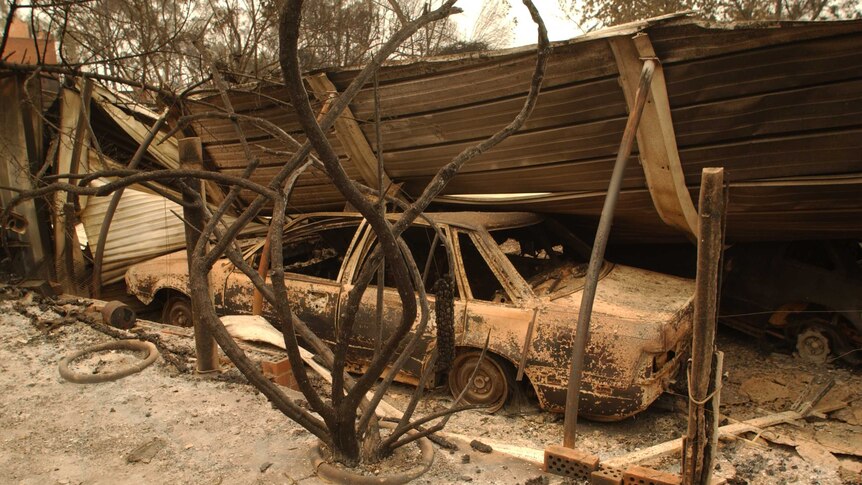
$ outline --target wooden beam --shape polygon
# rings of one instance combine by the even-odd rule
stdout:
[[[618,65],[621,85],[630,110],[633,105],[638,82],[644,59],[655,59],[657,64],[650,90],[650,96],[638,129],[637,144],[649,191],[658,214],[665,223],[682,231],[695,239],[697,234],[697,214],[686,186],[675,137],[663,70],[646,33],[640,33],[632,37],[612,37],[609,41]]]
[[[8,76],[0,79],[0,131],[4,140],[0,147],[0,187],[0,207],[5,207],[18,193],[8,189],[29,190],[33,189],[31,178],[30,164],[35,161],[29,159],[21,102],[23,95],[22,90],[27,88],[23,83],[23,79],[16,76]],[[30,277],[47,278],[48,274],[44,266],[46,259],[50,257],[49,250],[50,246],[43,246],[43,241],[36,203],[31,199],[18,205],[13,211],[26,220],[26,230],[20,234],[7,232],[9,247],[19,247],[19,250],[11,250],[12,263],[6,268]]]
[[[377,158],[360,128],[349,106],[340,115],[335,122],[334,127],[336,136],[343,146],[353,164],[357,167],[365,184],[371,187],[378,187],[378,179]],[[339,94],[334,84],[330,81],[325,73],[305,77],[317,100],[324,102]],[[384,185],[388,187],[392,183],[388,176],[383,173]]]

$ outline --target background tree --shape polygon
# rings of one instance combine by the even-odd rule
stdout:
[[[694,10],[698,16],[710,20],[726,21],[739,20],[826,20],[862,18],[862,3],[857,0],[637,0],[633,1],[619,0],[558,0],[562,10],[586,32],[601,28],[681,11]]]
[[[279,80],[277,18],[285,0],[85,0],[75,1],[33,0],[24,8],[18,8],[18,15],[56,36],[63,64],[77,69],[130,79],[176,91],[204,77],[209,70],[195,45],[206,47],[227,82],[240,83],[260,79]],[[357,66],[368,62],[388,38],[404,24],[418,17],[431,8],[431,3],[421,0],[308,0],[303,6],[304,27],[299,37],[299,55],[304,69],[340,66]],[[492,0],[485,3],[473,27],[465,32],[450,18],[424,26],[400,46],[393,58],[417,58],[446,52],[504,47],[511,37],[508,0]],[[4,3],[0,21],[4,21],[9,4]]]

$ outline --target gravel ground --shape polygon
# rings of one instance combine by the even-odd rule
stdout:
[[[114,382],[80,385],[67,382],[58,375],[57,361],[68,352],[111,339],[82,322],[66,319],[35,298],[0,288],[0,483],[30,484],[169,483],[320,483],[306,455],[316,438],[278,412],[233,369],[214,379],[180,372],[162,358],[142,372]],[[813,367],[787,355],[765,354],[734,333],[720,334],[718,345],[726,354],[722,411],[728,423],[785,410],[817,373],[827,372],[839,382],[824,401],[849,403],[844,409],[803,422],[773,427],[756,440],[754,435],[721,444],[715,474],[734,484],[815,483],[824,484],[862,483],[859,454],[862,448],[862,379],[858,371],[839,366]],[[686,423],[682,396],[667,395],[646,412],[620,423],[580,423],[578,446],[605,459],[682,436]],[[459,414],[450,421],[447,431],[492,443],[499,442],[539,449],[562,440],[562,416],[540,411],[529,397],[493,415],[475,411]],[[459,441],[458,452],[438,448],[433,467],[415,483],[523,483],[543,476],[535,465],[498,452],[482,453]],[[121,351],[87,358],[74,365],[73,370],[106,372],[136,357]],[[422,400],[416,414],[431,412],[452,403],[442,388]],[[181,356],[191,350],[191,339],[160,331],[161,340]],[[412,389],[397,385],[387,400],[403,409]],[[671,457],[648,464],[669,471],[679,471],[678,458]],[[548,474],[534,483],[574,483]],[[251,352],[253,358],[267,358],[266,354]]]

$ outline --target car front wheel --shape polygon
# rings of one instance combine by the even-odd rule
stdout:
[[[168,299],[164,306],[162,316],[162,322],[166,324],[174,325],[182,327],[189,327],[193,326],[192,311],[190,300],[184,296],[171,295]]]

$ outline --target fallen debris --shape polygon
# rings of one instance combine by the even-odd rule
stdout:
[[[136,448],[126,456],[127,463],[134,463],[138,462],[149,463],[155,456],[162,449],[166,446],[166,442],[159,438],[155,438]]]
[[[831,425],[817,429],[814,434],[814,438],[816,442],[823,446],[831,452],[844,455],[850,455],[858,457],[862,457],[862,433],[859,428],[841,423],[831,423]]]
[[[220,319],[231,336],[235,339],[267,343],[280,348],[285,349],[284,339],[281,333],[276,329],[262,316],[246,315],[229,315]],[[314,359],[314,354],[299,346],[301,356],[304,362],[328,382],[332,382],[331,373]],[[376,411],[379,417],[400,419],[402,415],[401,411],[390,405],[385,400],[381,400]],[[367,396],[370,400],[373,394],[370,390]]]
[[[548,476],[540,475],[525,481],[524,485],[547,485],[549,482]]]
[[[794,404],[793,410],[778,413],[720,427],[718,430],[720,439],[732,438],[747,432],[753,432],[762,433],[764,428],[805,418],[811,413],[814,408],[834,384],[834,380],[825,377],[811,382],[809,386]],[[619,467],[669,455],[680,450],[684,441],[680,438],[603,461],[606,465]]]
[[[862,426],[862,403],[856,402],[849,405],[849,407],[834,412],[831,416],[850,425],[858,426]]]
[[[817,467],[826,467],[837,470],[840,466],[839,460],[823,446],[817,443],[809,442],[804,442],[796,446],[796,450],[799,455],[808,462]]]
[[[759,404],[762,403],[775,401],[781,399],[790,399],[791,395],[786,386],[775,382],[769,378],[765,377],[753,377],[743,382],[740,387],[740,392],[745,395],[754,402]]]
[[[159,465],[146,467],[147,474],[158,483],[186,483],[194,481],[244,483],[268,476],[270,481],[280,479],[286,463],[301,460],[310,441],[308,433],[289,421],[281,422],[277,413],[243,381],[201,380],[178,374],[160,362],[139,376],[113,385],[82,388],[61,383],[53,366],[42,357],[89,345],[103,337],[83,322],[64,327],[46,339],[26,317],[20,317],[4,302],[0,336],[6,368],[2,384],[16,390],[2,402],[9,418],[0,430],[10,441],[10,460],[0,470],[16,483],[33,474],[51,473],[57,466],[56,481],[89,482],[94,479],[82,470],[93,469],[115,474],[143,468],[126,465],[124,453],[139,446],[149,437],[137,434],[145,413],[152,409],[153,415],[144,422],[151,426],[169,425],[165,434],[157,433],[170,444],[152,459]],[[479,483],[512,484],[535,478],[531,483],[541,483],[535,463],[541,463],[541,449],[548,436],[560,436],[561,423],[530,407],[515,415],[488,415],[477,411],[455,417],[449,428],[463,434],[440,433],[460,446],[462,452],[438,454],[428,479],[435,483]],[[859,474],[852,471],[859,460],[836,454],[844,471],[815,467],[787,448],[754,447],[743,441],[723,445],[719,460],[721,477],[755,485],[769,485],[783,480],[787,483],[809,483],[815,480],[824,485],[858,484]],[[677,436],[683,415],[651,410],[647,420],[635,420],[620,427],[584,422],[584,443],[592,453],[621,453]],[[738,377],[733,388],[752,375],[764,375],[764,369],[774,364],[769,360],[751,362],[761,356],[743,342],[723,342],[732,361],[731,374]],[[170,348],[180,351],[190,347],[189,329],[177,329],[167,334],[165,326],[140,319],[138,326],[148,334],[161,336]],[[806,421],[765,430],[799,441],[799,430],[808,431],[807,438],[814,441],[815,432],[828,423]],[[859,399],[860,377],[837,367],[835,378],[853,393],[847,398],[853,404]],[[50,457],[64,454],[71,441],[81,450],[75,460],[88,468],[52,464]],[[284,354],[273,348],[243,344],[245,350],[257,360],[278,360]],[[416,412],[429,413],[450,402],[447,394],[432,394]],[[488,456],[469,449],[470,441],[477,438],[495,449]],[[737,420],[755,413],[755,406],[745,405],[732,409]],[[401,407],[410,397],[397,387],[389,403]],[[105,463],[103,456],[121,449],[118,464]],[[201,396],[208,401],[193,416],[181,410],[200,405]],[[216,457],[231,465],[215,469],[206,467]],[[239,426],[236,417],[252,411],[255,415]],[[529,457],[535,451],[539,458],[526,463],[509,456]],[[275,463],[261,476],[258,465],[267,461]],[[460,464],[465,451],[471,455],[470,467]],[[814,408],[827,413],[826,398]],[[34,430],[24,437],[18,433],[24,428]],[[260,447],[242,447],[249,442],[260,443]],[[474,475],[474,467],[482,468],[482,475]],[[483,436],[468,435],[481,428]],[[28,462],[25,453],[38,458]],[[833,419],[828,426],[842,425]],[[785,372],[802,372],[797,367]],[[141,399],[142,393],[153,400]],[[510,467],[505,472],[499,464]]]
[[[476,440],[472,440],[470,443],[471,448],[482,453],[491,453],[494,449],[492,447],[480,441]]]

